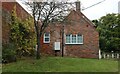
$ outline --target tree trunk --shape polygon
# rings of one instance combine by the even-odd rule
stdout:
[[[37,37],[37,50],[36,59],[40,59],[40,36],[38,32]]]
[[[41,55],[40,52],[41,46],[41,42],[42,32],[41,32],[37,34],[37,43],[38,47],[37,48],[37,52],[36,59],[40,59]]]

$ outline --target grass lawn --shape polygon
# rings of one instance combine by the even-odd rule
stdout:
[[[2,66],[2,71],[5,72],[114,72],[118,71],[118,61],[110,60],[106,60],[90,59],[76,58],[60,57],[43,57],[39,60],[31,59],[21,60],[13,63],[5,64]]]

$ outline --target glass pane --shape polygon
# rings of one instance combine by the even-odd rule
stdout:
[[[83,40],[82,35],[78,35],[77,38],[77,42],[79,43],[83,43]]]
[[[76,43],[76,35],[72,35],[72,43]]]
[[[66,43],[70,43],[70,35],[66,35]]]
[[[49,42],[49,38],[45,38],[45,42]]]

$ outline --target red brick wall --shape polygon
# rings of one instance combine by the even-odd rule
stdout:
[[[57,24],[52,24],[45,29],[45,32],[49,32],[50,34],[50,43],[44,43],[43,41],[43,37],[42,35],[41,42],[41,48],[42,46],[41,51],[43,54],[54,55],[57,53],[57,55],[61,55],[61,52],[56,52],[55,54],[54,47],[54,42],[61,42],[59,43],[63,42],[61,40],[62,36],[61,38],[61,28],[60,24],[56,23]]]
[[[15,6],[16,6],[16,10],[17,16],[23,20],[29,17],[30,15],[19,3],[15,2],[2,2],[2,9],[4,9],[4,10],[9,12],[10,13],[11,13],[14,7]]]
[[[65,44],[64,49],[64,56],[78,57],[87,58],[98,58],[99,42],[99,35],[95,28],[94,29],[94,25],[92,25],[84,19],[83,15],[82,14],[78,14],[74,11],[73,11],[66,17],[69,22],[65,24],[65,28],[63,29],[65,29],[64,33],[67,34],[71,33],[73,34],[77,34],[79,33],[83,35],[83,44]],[[62,35],[61,31],[62,27],[62,24],[55,23],[57,24],[53,25],[52,23],[49,27],[47,27],[45,31],[50,32],[50,43],[47,44],[43,43],[43,40],[41,40],[42,44],[42,47],[41,52],[45,54],[54,55],[55,55],[54,46],[54,42],[58,41],[59,42],[61,43],[61,49],[62,47]],[[61,56],[61,50],[57,52],[57,55]],[[64,40],[65,42],[65,39]]]
[[[69,19],[67,20],[72,20],[71,23],[67,24],[66,23],[65,30],[65,34],[70,34],[68,33],[77,34],[79,33],[83,35],[83,44],[79,45],[67,45],[65,46],[66,54],[66,55],[70,56],[79,57],[96,58],[98,57],[99,43],[99,37],[98,33],[95,29],[93,25],[89,24],[86,20],[83,19],[82,14],[79,18],[79,14],[75,14],[77,13],[74,11],[67,17]]]

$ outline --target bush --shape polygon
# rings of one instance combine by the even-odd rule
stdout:
[[[2,63],[6,63],[15,62],[16,60],[16,48],[14,44],[10,43],[8,44],[6,44],[1,47],[3,47],[2,52]]]
[[[26,49],[28,48],[19,50],[17,48],[16,53],[17,57],[19,57],[19,58],[23,56],[24,57],[34,57],[35,55],[35,49],[30,47],[30,49]]]

